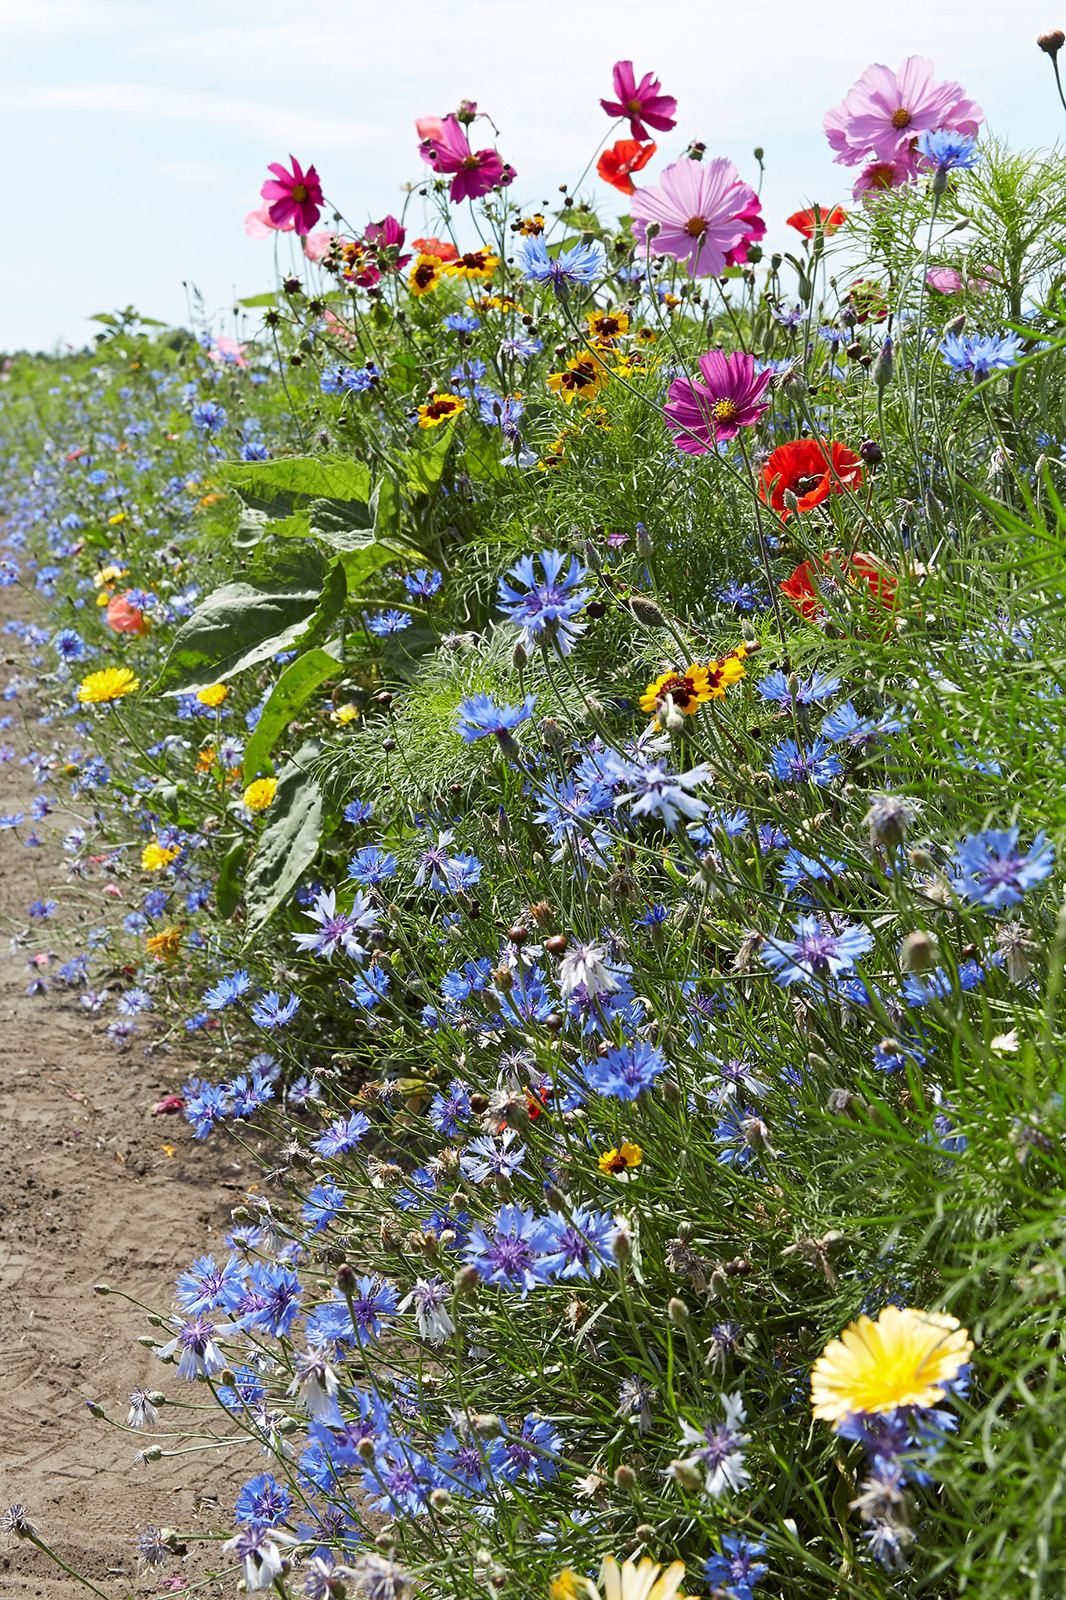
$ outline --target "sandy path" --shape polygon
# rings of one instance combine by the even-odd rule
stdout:
[[[102,921],[100,884],[68,886],[60,842],[73,819],[61,808],[70,786],[61,775],[40,788],[18,758],[32,747],[47,755],[60,730],[38,726],[33,694],[22,693],[14,703],[0,701],[0,714],[15,714],[15,727],[0,731],[0,745],[14,745],[17,759],[0,764],[0,814],[24,810],[27,816],[35,793],[58,797],[60,805],[37,829],[44,847],[29,850],[12,831],[0,831],[0,1394],[0,1509],[19,1501],[54,1549],[111,1597],[158,1592],[166,1578],[196,1581],[208,1569],[200,1555],[174,1562],[154,1579],[139,1571],[134,1543],[145,1524],[231,1529],[234,1490],[264,1464],[249,1446],[134,1466],[135,1453],[153,1437],[120,1433],[91,1417],[84,1402],[94,1400],[124,1422],[130,1389],[155,1386],[184,1399],[200,1397],[135,1341],[148,1330],[142,1314],[115,1297],[97,1297],[92,1284],[106,1280],[167,1312],[174,1275],[196,1255],[218,1247],[232,1207],[255,1174],[222,1139],[198,1146],[181,1117],[151,1117],[150,1108],[190,1070],[173,1055],[146,1056],[144,1024],[130,1049],[120,1053],[103,1033],[108,1018],[90,1016],[62,986],[29,998],[27,956],[40,950],[71,954],[70,930],[83,920]],[[0,1539],[0,1594],[63,1600],[89,1592],[61,1576],[40,1551]],[[0,635],[0,688],[24,666],[25,654],[15,637]],[[30,902],[49,893],[60,905],[49,923],[29,923]],[[0,619],[30,615],[19,592],[0,589]],[[31,942],[7,956],[10,933],[29,928]],[[200,1594],[222,1594],[222,1586],[208,1583]]]

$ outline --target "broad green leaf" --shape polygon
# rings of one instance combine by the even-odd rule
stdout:
[[[408,484],[413,493],[429,493],[436,488],[440,481],[455,428],[455,420],[443,422],[434,432],[432,440],[421,444],[407,455],[405,463]]]
[[[374,489],[369,502],[374,533],[377,538],[384,539],[398,535],[400,528],[401,505],[399,495],[395,485],[390,478],[382,478]]]
[[[279,774],[277,790],[268,814],[270,820],[261,835],[245,879],[245,898],[248,914],[247,929],[250,934],[258,930],[292,891],[315,857],[319,846],[322,826],[323,798],[319,786],[307,769],[318,748],[315,744],[304,745]]]
[[[239,551],[247,551],[258,545],[267,529],[268,521],[265,513],[248,508],[244,508],[238,522],[238,526],[233,542],[234,548]]]
[[[339,670],[339,655],[328,648],[309,650],[287,665],[271,691],[244,753],[244,770],[249,779],[255,777],[268,761],[276,740],[318,687]]]
[[[365,581],[383,567],[393,562],[403,565],[422,565],[425,559],[419,552],[398,542],[370,540],[357,549],[338,551],[338,558],[344,569],[349,595],[357,595]]]
[[[277,305],[277,295],[273,292],[266,292],[239,299],[236,303],[246,308],[271,307]]]
[[[246,491],[257,497],[269,499],[281,493],[340,500],[369,501],[372,489],[371,474],[363,463],[344,457],[297,456],[261,462],[229,462],[222,468],[222,475],[237,491]]]
[[[292,646],[317,617],[323,592],[320,582],[276,584],[267,579],[268,586],[250,582],[229,583],[208,597],[180,627],[153,692],[172,694],[198,691],[255,665]]]
[[[222,861],[214,891],[216,908],[219,915],[225,919],[231,917],[238,903],[240,890],[238,873],[246,852],[246,841],[240,839],[227,853]]]

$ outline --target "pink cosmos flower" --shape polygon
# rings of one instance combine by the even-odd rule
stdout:
[[[299,235],[308,235],[319,217],[324,199],[320,182],[315,167],[311,166],[304,171],[298,161],[290,153],[291,173],[280,163],[270,164],[268,169],[275,177],[266,181],[261,190],[262,198],[267,202],[270,221],[278,228],[290,223]]]
[[[948,295],[959,293],[963,287],[963,281],[960,275],[954,268],[937,268],[929,271],[926,276],[926,283],[931,290],[939,294]]]
[[[365,230],[364,243],[384,249],[393,246],[402,249],[406,237],[404,228],[396,218],[390,214],[379,222],[369,225]],[[411,259],[410,253],[397,256],[395,270],[402,269]]]
[[[946,127],[975,138],[984,114],[955,81],[936,82],[934,65],[923,57],[911,56],[895,73],[882,64],[873,64],[861,75],[842,103],[827,113],[822,122],[838,163],[856,166],[871,160],[893,163],[920,133]]]
[[[733,162],[721,157],[704,163],[682,158],[663,169],[659,186],[651,185],[638,189],[632,200],[634,231],[641,246],[647,243],[647,225],[658,222],[661,230],[653,243],[656,251],[686,263],[691,275],[720,275],[726,266],[746,261],[748,245],[765,234],[760,202],[754,190],[740,179]]]
[[[767,403],[760,401],[773,375],[771,369],[756,375],[753,356],[742,351],[728,356],[717,350],[709,350],[698,362],[705,382],[677,378],[671,385],[664,413],[669,423],[680,431],[674,433],[674,443],[683,453],[704,454],[715,444],[735,437],[740,427],[753,425],[768,409]]]
[[[889,161],[872,161],[864,167],[853,186],[852,197],[857,200],[864,195],[896,188],[917,180],[918,172],[918,160],[916,152],[905,146],[895,160]]]
[[[645,122],[658,131],[669,131],[675,126],[676,98],[660,94],[660,81],[649,71],[637,84],[632,61],[618,61],[613,68],[613,87],[618,100],[612,101],[601,99],[601,106],[611,117],[625,117],[629,118],[632,137],[643,142],[650,138]]]
[[[228,361],[240,368],[247,368],[249,364],[244,354],[246,347],[229,335],[221,334],[214,339],[211,347],[207,352],[209,358],[217,363]]]
[[[457,118],[450,114],[441,121],[439,134],[433,133],[423,138],[420,147],[420,154],[436,173],[451,176],[450,197],[454,202],[481,197],[493,188],[510,184],[516,175],[513,169],[501,159],[497,151],[490,148],[472,151],[466,134]],[[433,119],[422,119],[418,127],[428,124]]]
[[[322,261],[328,254],[333,241],[336,236],[332,230],[320,230],[303,237],[303,251],[307,259],[317,263]]]
[[[249,212],[244,219],[244,228],[247,236],[251,238],[260,239],[268,237],[273,233],[279,230],[278,225],[271,221],[268,207],[265,205],[256,210]],[[291,219],[282,225],[280,231],[291,231],[294,225]]]

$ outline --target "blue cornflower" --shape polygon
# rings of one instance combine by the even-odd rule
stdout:
[[[584,1066],[585,1081],[589,1088],[602,1095],[634,1102],[642,1092],[652,1088],[657,1077],[668,1069],[668,1064],[658,1048],[642,1041],[609,1050],[605,1056],[596,1056]]]
[[[499,605],[520,630],[520,640],[528,651],[536,644],[545,645],[554,643],[562,655],[567,655],[586,625],[574,620],[591,597],[592,590],[578,587],[587,577],[587,572],[572,555],[565,573],[566,555],[557,550],[542,550],[538,556],[524,555],[498,584]],[[512,578],[525,587],[519,590],[505,579]],[[538,577],[535,564],[538,559],[544,576]]]
[[[500,1176],[510,1179],[517,1172],[523,1170],[525,1146],[515,1142],[518,1136],[513,1128],[508,1127],[504,1130],[499,1146],[489,1134],[471,1140],[460,1156],[460,1167],[464,1175],[474,1183],[484,1183],[488,1178]]]
[[[135,987],[124,992],[117,1000],[116,1009],[121,1015],[134,1016],[153,1009],[153,1003],[151,995],[144,988]]]
[[[241,1327],[263,1330],[276,1339],[287,1335],[295,1318],[299,1314],[303,1291],[296,1273],[293,1269],[273,1263],[254,1262],[250,1270],[250,1285],[238,1308]]]
[[[312,1148],[324,1156],[336,1156],[355,1148],[369,1131],[372,1124],[363,1112],[355,1111],[347,1118],[336,1119],[325,1132],[312,1142]]]
[[[476,316],[453,313],[445,316],[442,320],[442,325],[450,331],[468,333],[474,332],[480,325],[480,319]]]
[[[1018,849],[1019,828],[1016,824],[1008,830],[988,830],[976,835],[970,835],[956,847],[953,859],[956,875],[951,886],[970,903],[997,910],[1019,903],[1028,889],[1049,877],[1054,869],[1055,852],[1042,830],[1037,834],[1028,853],[1022,855]]]
[[[227,414],[223,406],[212,400],[207,400],[192,407],[191,420],[197,429],[208,434],[216,434],[226,426]]]
[[[240,447],[238,453],[240,459],[247,462],[262,461],[270,459],[270,451],[261,441],[247,440]]]
[[[438,570],[430,571],[422,567],[411,574],[405,574],[402,579],[410,598],[427,600],[435,596],[442,586],[442,573]]]
[[[409,613],[393,608],[382,612],[378,612],[367,617],[366,622],[367,630],[377,637],[386,637],[400,633],[410,626],[413,619]]]
[[[825,740],[819,735],[807,749],[802,749],[794,739],[786,739],[769,753],[774,775],[782,782],[794,784],[810,782],[823,787],[842,771],[841,761],[830,752]]]
[[[414,1517],[426,1512],[429,1505],[429,1496],[436,1487],[447,1487],[434,1465],[405,1442],[390,1440],[375,1458],[372,1471],[368,1468],[364,1474],[364,1489],[370,1505],[392,1517]]]
[[[39,920],[48,920],[58,908],[56,901],[50,898],[46,900],[38,899],[29,906],[29,915],[33,918]]]
[[[513,758],[520,750],[514,735],[514,729],[533,716],[537,696],[529,692],[518,706],[498,706],[486,692],[480,692],[462,701],[458,709],[457,729],[464,742],[474,742],[494,735],[505,754]]]
[[[357,882],[366,887],[376,887],[397,873],[395,856],[377,846],[366,846],[357,851],[349,863],[347,874]]]
[[[600,1277],[604,1263],[612,1261],[611,1245],[619,1226],[611,1214],[577,1205],[569,1218],[557,1212],[550,1213],[546,1219],[549,1241],[544,1248],[542,1266],[554,1277],[560,1279],[580,1278],[586,1280]]]
[[[805,705],[827,698],[839,690],[842,681],[839,677],[819,674],[814,674],[807,680],[798,679],[795,698],[797,704]],[[792,702],[792,694],[789,687],[789,679],[783,671],[775,670],[765,675],[757,684],[757,690],[763,698],[787,706]]]
[[[390,1318],[397,1313],[399,1302],[395,1288],[387,1279],[364,1276],[358,1280],[352,1295],[349,1309],[357,1340],[361,1343],[367,1338],[377,1339],[382,1331],[384,1317]]]
[[[17,828],[25,819],[25,813],[22,811],[15,813],[0,815],[0,830]]]
[[[368,820],[372,814],[372,804],[354,796],[345,806],[342,814],[345,821],[355,824],[359,824]]]
[[[460,1125],[468,1120],[471,1114],[468,1084],[457,1078],[450,1084],[446,1094],[439,1091],[435,1093],[427,1114],[429,1120],[434,1129],[446,1139],[457,1138],[461,1130]]]
[[[926,1061],[927,1055],[913,1042],[890,1037],[885,1037],[875,1046],[872,1057],[873,1066],[878,1070],[887,1074],[902,1071],[910,1061],[919,1066]]]
[[[917,145],[921,154],[936,165],[934,184],[936,189],[936,179],[943,178],[952,170],[970,170],[978,164],[981,158],[976,143],[976,139],[949,128],[922,131],[918,136]]]
[[[542,1257],[552,1238],[545,1222],[517,1205],[505,1204],[499,1210],[488,1231],[477,1224],[472,1228],[465,1254],[467,1264],[472,1265],[485,1282],[520,1291],[522,1299],[539,1283],[546,1281],[548,1275]]]
[[[284,1026],[295,1014],[301,1003],[298,995],[291,994],[286,1002],[282,1002],[280,995],[277,991],[270,991],[261,997],[254,1005],[251,1014],[252,1021],[262,1028],[275,1029]]]
[[[291,1494],[286,1486],[278,1483],[270,1473],[261,1473],[246,1482],[236,1497],[235,1512],[237,1521],[244,1524],[259,1523],[269,1526],[286,1519],[291,1507]]]
[[[714,593],[720,603],[733,606],[742,611],[752,611],[758,603],[759,596],[755,586],[750,583],[740,582],[720,586]]]
[[[244,1290],[244,1272],[238,1257],[231,1254],[222,1267],[216,1267],[213,1256],[209,1254],[197,1259],[191,1268],[178,1275],[175,1287],[175,1297],[182,1310],[191,1316],[218,1309],[229,1313],[234,1312]]]
[[[781,884],[791,890],[815,881],[830,882],[837,875],[847,870],[847,863],[830,858],[821,860],[805,855],[798,849],[790,848],[779,869]]]
[[[634,927],[645,927],[651,929],[662,927],[669,918],[669,909],[665,904],[655,903],[650,906],[640,918],[635,919]]]
[[[336,890],[319,891],[306,915],[319,924],[314,932],[293,934],[291,939],[303,950],[331,961],[333,953],[342,950],[351,959],[361,962],[367,952],[366,947],[359,942],[358,934],[376,927],[379,914],[362,891],[355,891],[350,910],[338,909],[336,902]]]
[[[356,368],[339,364],[324,370],[320,379],[320,387],[323,392],[329,394],[342,394],[348,392],[364,392],[376,383],[380,375],[376,367],[372,365]]]
[[[774,318],[781,326],[791,329],[801,325],[806,318],[807,313],[799,304],[788,310],[780,306],[771,307],[771,313]]]
[[[483,1440],[471,1432],[465,1439],[460,1439],[452,1428],[448,1428],[436,1442],[436,1460],[448,1488],[453,1495],[483,1494],[491,1488],[502,1466],[504,1457],[503,1445],[499,1439]]]
[[[52,640],[53,647],[63,660],[72,662],[84,660],[88,654],[87,646],[75,629],[67,627],[59,630]]]
[[[878,719],[861,717],[850,700],[828,712],[821,724],[818,737],[829,743],[846,743],[855,749],[874,743],[884,735],[901,731],[902,723],[889,712],[883,712]]]
[[[301,1214],[304,1221],[312,1226],[312,1231],[317,1233],[325,1230],[332,1221],[344,1210],[347,1200],[347,1194],[331,1181],[325,1181],[312,1187],[301,1209]]]
[[[203,1004],[209,1010],[220,1010],[237,1000],[251,988],[252,981],[247,971],[239,969],[231,975],[221,980],[207,991],[203,997]]]
[[[600,241],[592,241],[586,245],[579,243],[553,258],[549,253],[544,235],[536,235],[527,239],[518,251],[518,264],[527,280],[550,285],[558,297],[566,299],[573,285],[591,285],[604,273],[606,265],[606,249]]]
[[[736,1600],[753,1600],[753,1586],[761,1581],[768,1570],[767,1564],[756,1559],[765,1554],[765,1544],[750,1541],[742,1536],[721,1535],[721,1553],[715,1553],[704,1564],[704,1577],[713,1589],[720,1587]]]
[[[512,336],[501,340],[498,352],[501,359],[513,359],[525,362],[541,352],[544,346],[540,339],[534,337]]]
[[[231,1111],[236,1118],[250,1118],[263,1106],[269,1103],[275,1097],[271,1080],[255,1070],[250,1081],[245,1073],[235,1078],[228,1088],[231,1099]],[[267,1062],[273,1058],[266,1057]]]
[[[795,939],[791,941],[766,936],[761,947],[761,959],[775,973],[775,981],[781,986],[802,983],[822,982],[853,970],[855,960],[870,950],[874,942],[872,935],[860,925],[820,919],[807,914],[792,925]]]
[[[518,1434],[507,1432],[504,1436],[504,1463],[501,1475],[512,1484],[522,1480],[531,1485],[543,1484],[555,1478],[560,1470],[559,1463],[552,1458],[564,1452],[564,1440],[550,1422],[536,1413],[526,1415]]]
[[[1018,361],[1022,344],[1021,336],[1014,335],[980,335],[948,334],[939,347],[945,363],[958,373],[972,372],[975,379],[996,371],[1012,368]]]

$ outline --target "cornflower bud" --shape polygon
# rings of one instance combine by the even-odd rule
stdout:
[[[494,1439],[500,1437],[504,1431],[502,1422],[499,1416],[493,1413],[474,1415],[471,1420],[474,1429],[481,1438]]]
[[[446,1512],[452,1505],[452,1497],[446,1488],[438,1487],[431,1491],[429,1499],[432,1506],[438,1512]]]
[[[691,1492],[699,1492],[704,1484],[704,1476],[696,1462],[692,1460],[674,1460],[669,1465],[668,1474],[683,1488]]]
[[[688,1306],[681,1298],[675,1296],[670,1298],[667,1308],[668,1319],[673,1324],[680,1327],[686,1326],[690,1321],[690,1312]]]
[[[512,650],[512,664],[516,671],[522,671],[527,664],[529,659],[528,654],[520,639],[515,644]]]
[[[471,1265],[465,1265],[456,1272],[454,1280],[455,1289],[460,1294],[467,1297],[472,1297],[476,1294],[480,1280],[477,1270]]]
[[[623,1463],[616,1468],[613,1475],[613,1480],[616,1488],[625,1493],[631,1493],[637,1486],[637,1475],[631,1466]]]
[[[883,390],[891,382],[894,370],[893,349],[893,343],[891,337],[886,337],[870,368],[871,376],[875,385],[879,390]]]
[[[905,937],[900,948],[900,963],[903,970],[911,972],[927,971],[936,966],[937,960],[937,946],[935,938],[925,930],[914,930]]]
[[[914,807],[902,796],[889,794],[870,795],[870,805],[863,823],[870,829],[871,845],[883,844],[893,848],[898,847],[915,820],[916,814]]]
[[[368,1461],[373,1459],[375,1454],[375,1448],[373,1440],[369,1438],[363,1438],[358,1443],[356,1447],[356,1451],[360,1458]]]
[[[780,387],[786,398],[796,403],[803,403],[807,400],[808,390],[806,381],[800,373],[793,369],[783,377]]]

